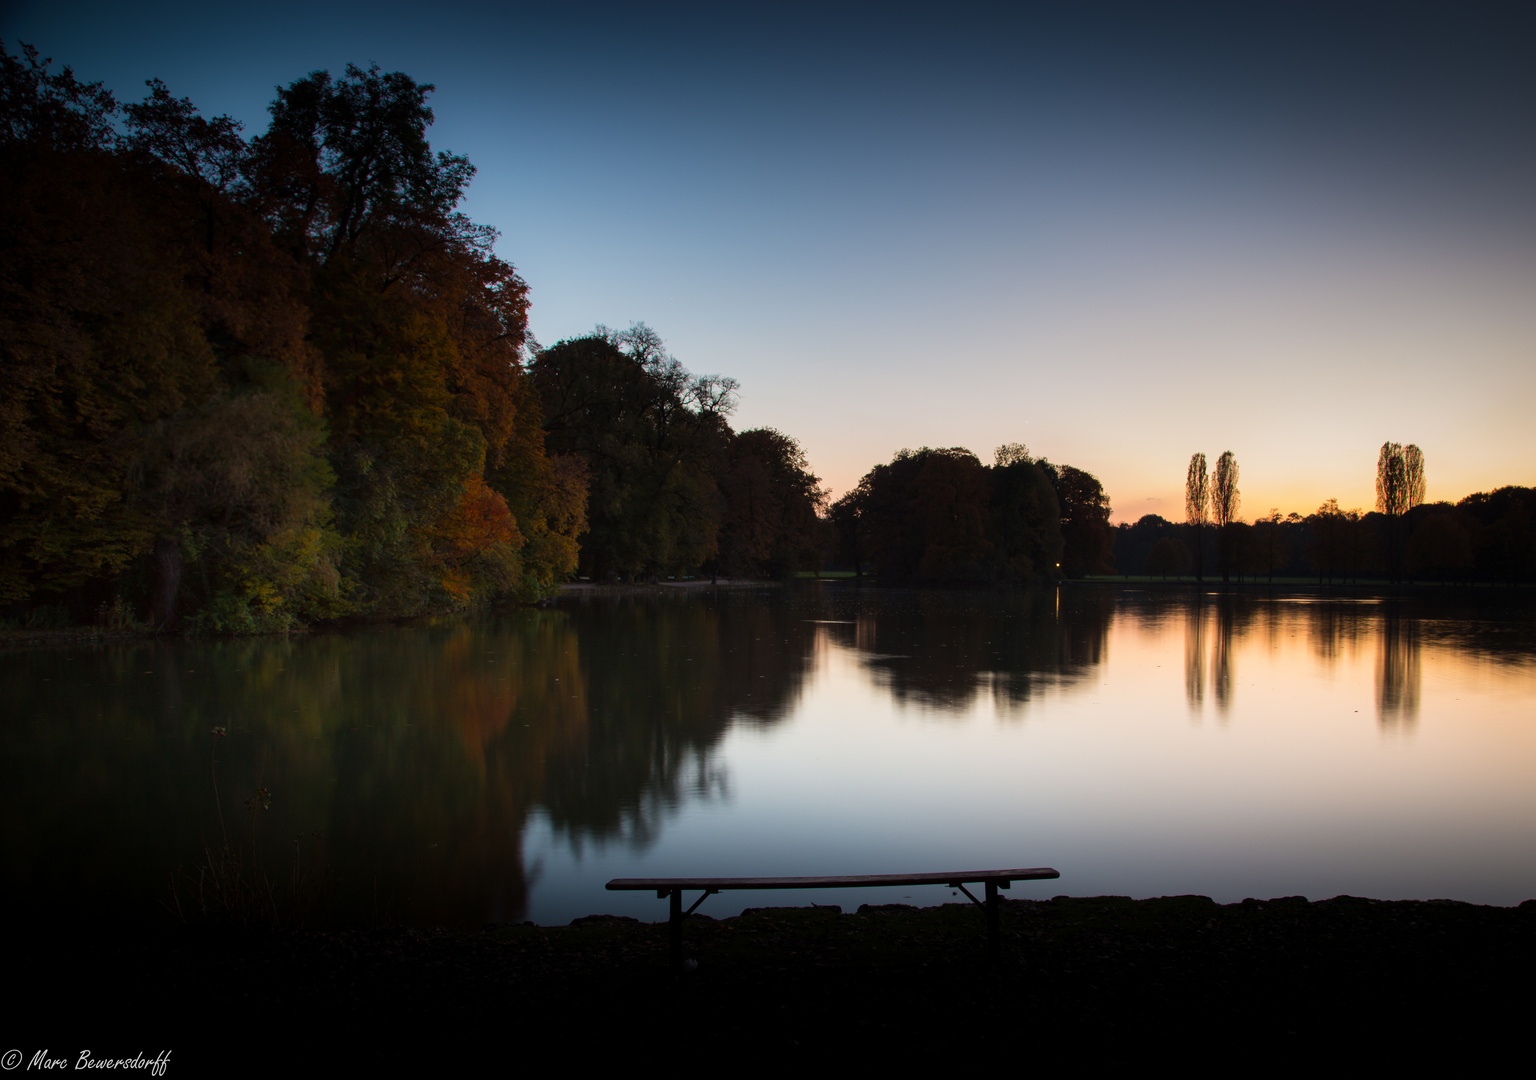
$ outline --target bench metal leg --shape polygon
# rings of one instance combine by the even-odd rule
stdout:
[[[682,889],[675,889],[670,892],[669,932],[670,940],[670,963],[673,971],[680,971],[682,967],[682,923],[684,916],[682,905]]]
[[[983,911],[986,923],[989,955],[991,961],[996,965],[1000,954],[1000,921],[1001,899],[998,894],[999,887],[1008,888],[1011,883],[988,879],[983,882],[985,889],[985,901],[979,899],[960,882],[951,882],[948,887],[956,889],[965,894],[969,900]]]
[[[985,894],[986,898],[985,909],[987,928],[989,953],[992,961],[996,963],[999,957],[1000,943],[1000,900],[996,881],[988,880],[985,884]]]
[[[671,967],[676,971],[681,971],[683,967],[682,944],[682,930],[683,920],[697,909],[707,897],[718,892],[717,888],[704,890],[696,901],[685,911],[682,906],[682,889],[678,888],[665,892],[659,892],[657,896],[665,896],[669,898],[669,938]]]

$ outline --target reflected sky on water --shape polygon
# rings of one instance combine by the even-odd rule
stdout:
[[[1536,646],[1531,599],[1334,596],[1070,586],[1031,593],[884,591],[840,583],[745,593],[569,597],[556,606],[430,625],[268,639],[18,652],[1,656],[6,887],[36,908],[147,917],[160,908],[178,866],[192,880],[208,846],[256,847],[274,883],[324,879],[321,909],[330,920],[428,923],[557,922],[600,910],[659,919],[662,901],[602,890],[611,876],[838,874],[1053,864],[1061,880],[1017,885],[1015,895],[1205,893],[1221,901],[1292,894],[1441,897],[1510,905],[1536,894]],[[757,903],[948,900],[948,889],[713,897],[703,910],[720,916]],[[246,809],[257,786],[271,791],[271,810]]]

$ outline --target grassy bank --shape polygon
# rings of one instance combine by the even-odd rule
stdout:
[[[853,914],[810,908],[761,909],[728,919],[691,918],[685,948],[697,969],[676,975],[666,967],[666,926],[612,917],[590,917],[566,927],[499,926],[478,931],[373,929],[272,936],[177,928],[141,937],[83,931],[34,939],[28,970],[40,980],[12,1027],[17,1045],[176,1048],[187,1071],[234,1061],[276,1065],[301,1045],[312,1062],[470,1064],[493,1052],[514,1063],[539,1047],[565,1048],[576,1059],[727,1061],[744,1052],[754,1061],[876,1060],[934,1054],[1000,1054],[1071,1069],[1217,1061],[1251,1067],[1277,1063],[1382,1064],[1454,1057],[1462,1067],[1519,1039],[1535,999],[1529,973],[1536,956],[1536,902],[1508,910],[1457,903],[1287,899],[1220,906],[1198,896],[1159,899],[1083,898],[1005,904],[1001,963],[989,964],[980,914],[968,905],[866,907]]]

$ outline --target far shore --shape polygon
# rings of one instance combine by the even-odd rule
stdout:
[[[1369,579],[1317,583],[1316,579],[1237,580],[1229,581],[1207,578],[1103,575],[1041,583],[1036,587],[1051,588],[1090,585],[1138,588],[1157,587],[1186,590],[1192,587],[1219,592],[1260,593],[1277,589],[1324,595],[1399,595],[1472,593],[1477,595],[1526,594],[1536,588],[1536,583],[1497,584],[1486,582],[1427,582],[1399,583]],[[0,627],[0,651],[37,648],[114,645],[158,639],[186,639],[188,635],[179,630],[159,631],[143,627],[114,629],[98,626],[32,627]],[[784,580],[719,578],[643,581],[631,583],[579,581],[560,584],[558,593],[535,604],[544,607],[563,597],[596,596],[624,596],[719,590],[775,589],[784,586]],[[409,625],[417,621],[451,617],[454,612],[401,618],[346,619],[272,634],[248,635],[209,634],[206,640],[229,640],[244,637],[282,637],[330,630]],[[799,573],[792,581],[852,584],[893,588],[998,588],[991,583],[903,584],[883,583],[873,576],[855,577],[851,572]],[[1030,588],[1021,584],[1008,588]]]
[[[706,578],[695,578],[680,580],[671,579],[651,581],[637,581],[633,583],[580,581],[563,584],[561,588],[562,594],[599,593],[616,593],[631,594],[637,591],[650,590],[748,589],[776,587],[782,583],[776,581],[720,577],[716,579]]]

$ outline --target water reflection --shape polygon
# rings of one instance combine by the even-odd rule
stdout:
[[[1043,685],[1070,685],[1102,661],[1115,604],[1112,593],[1091,590],[1072,593],[1064,604],[1055,591],[985,593],[955,592],[869,593],[864,596],[834,596],[827,601],[827,611],[836,612],[856,603],[877,605],[877,611],[862,612],[844,634],[832,623],[833,638],[857,649],[877,685],[902,703],[953,715],[963,715],[982,694],[989,694],[1002,712],[1018,715]]]
[[[1198,716],[1203,707],[1206,689],[1207,671],[1206,610],[1201,598],[1197,597],[1187,605],[1184,633],[1185,681],[1186,697],[1193,713]]]
[[[1420,641],[1415,621],[1404,617],[1397,603],[1387,602],[1381,619],[1375,685],[1378,716],[1384,729],[1411,729],[1418,717],[1421,679],[1420,666]]]
[[[731,722],[772,725],[790,710],[809,664],[813,634],[785,607],[738,596],[715,604],[597,601],[437,627],[224,642],[151,643],[109,650],[40,652],[3,658],[4,693],[17,721],[2,729],[6,819],[34,822],[10,843],[5,876],[46,908],[119,909],[126,894],[140,916],[168,898],[167,874],[178,865],[195,875],[205,847],[222,843],[214,792],[228,812],[258,785],[273,791],[272,809],[252,819],[232,814],[235,843],[255,843],[279,889],[289,881],[296,837],[305,860],[316,859],[323,836],[330,907],[339,918],[459,923],[516,920],[526,908],[528,886],[521,844],[528,816],[538,808],[575,844],[614,841],[641,848],[652,841],[663,816],[686,800],[721,798],[728,784],[713,750]],[[228,729],[215,757],[213,726]]]
[[[1184,665],[1186,698],[1192,717],[1198,719],[1202,712],[1209,683],[1219,720],[1225,721],[1233,703],[1236,642],[1245,635],[1255,613],[1254,605],[1248,597],[1232,594],[1204,595],[1196,594],[1187,599],[1184,622]]]
[[[1216,622],[1212,661],[1212,680],[1218,715],[1224,720],[1230,711],[1233,693],[1233,639],[1239,615],[1238,599],[1230,594],[1219,597],[1215,606]]]
[[[1413,613],[1402,599],[1369,599],[1313,597],[1275,599],[1261,595],[1228,593],[1188,596],[1183,609],[1184,679],[1186,700],[1193,717],[1201,716],[1209,689],[1219,719],[1230,715],[1235,699],[1237,656],[1246,651],[1275,657],[1290,639],[1302,638],[1326,670],[1354,659],[1367,645],[1375,644],[1375,681],[1377,714],[1384,727],[1410,729],[1418,714],[1423,616]],[[1459,648],[1487,648],[1499,644],[1500,637],[1472,619],[1435,620],[1433,624]],[[1506,651],[1518,653],[1523,646],[1509,640]]]
[[[276,883],[286,883],[295,853],[326,877],[335,918],[471,924],[523,918],[541,871],[523,850],[530,820],[538,819],[577,860],[651,851],[686,806],[710,806],[727,816],[740,796],[725,746],[732,730],[784,731],[834,660],[860,681],[857,700],[943,718],[934,739],[976,729],[979,712],[1014,720],[1105,680],[1113,640],[1137,659],[1120,670],[1115,715],[1141,723],[1165,704],[1200,715],[1208,698],[1234,734],[1267,702],[1332,702],[1331,680],[1373,683],[1380,727],[1412,734],[1422,722],[1425,654],[1481,658],[1527,672],[1535,646],[1527,608],[1460,599],[1433,604],[1297,594],[1135,592],[1086,587],[1038,592],[925,592],[833,587],[711,595],[570,597],[553,611],[522,611],[437,625],[285,639],[142,643],[123,648],[38,651],[0,656],[0,686],[10,721],[0,728],[0,809],[7,824],[1,886],[39,908],[81,917],[157,911],[172,867],[194,868],[219,833],[214,783],[236,836],[254,836]],[[1087,786],[1117,749],[1102,731],[1077,760]],[[864,756],[825,777],[883,786]],[[257,785],[273,791],[272,811],[250,814],[240,804]],[[1239,674],[1270,689],[1239,694]],[[894,726],[865,736],[894,741]],[[1181,643],[1185,701],[1177,690]]]
[[[767,603],[752,595],[728,594],[722,599],[686,598],[678,600],[593,598],[564,605],[574,632],[581,636],[586,659],[579,673],[589,730],[578,751],[550,760],[540,802],[556,831],[575,844],[615,840],[641,848],[653,840],[661,818],[687,800],[722,797],[728,793],[728,776],[711,755],[728,726],[736,722],[768,727],[784,718],[794,706],[812,659],[816,631],[790,605]]]
[[[1310,616],[1309,636],[1314,654],[1329,667],[1344,658],[1352,658],[1358,651],[1361,641],[1368,636],[1375,612],[1375,601],[1363,602],[1326,597],[1318,600],[1309,600],[1301,606]]]

